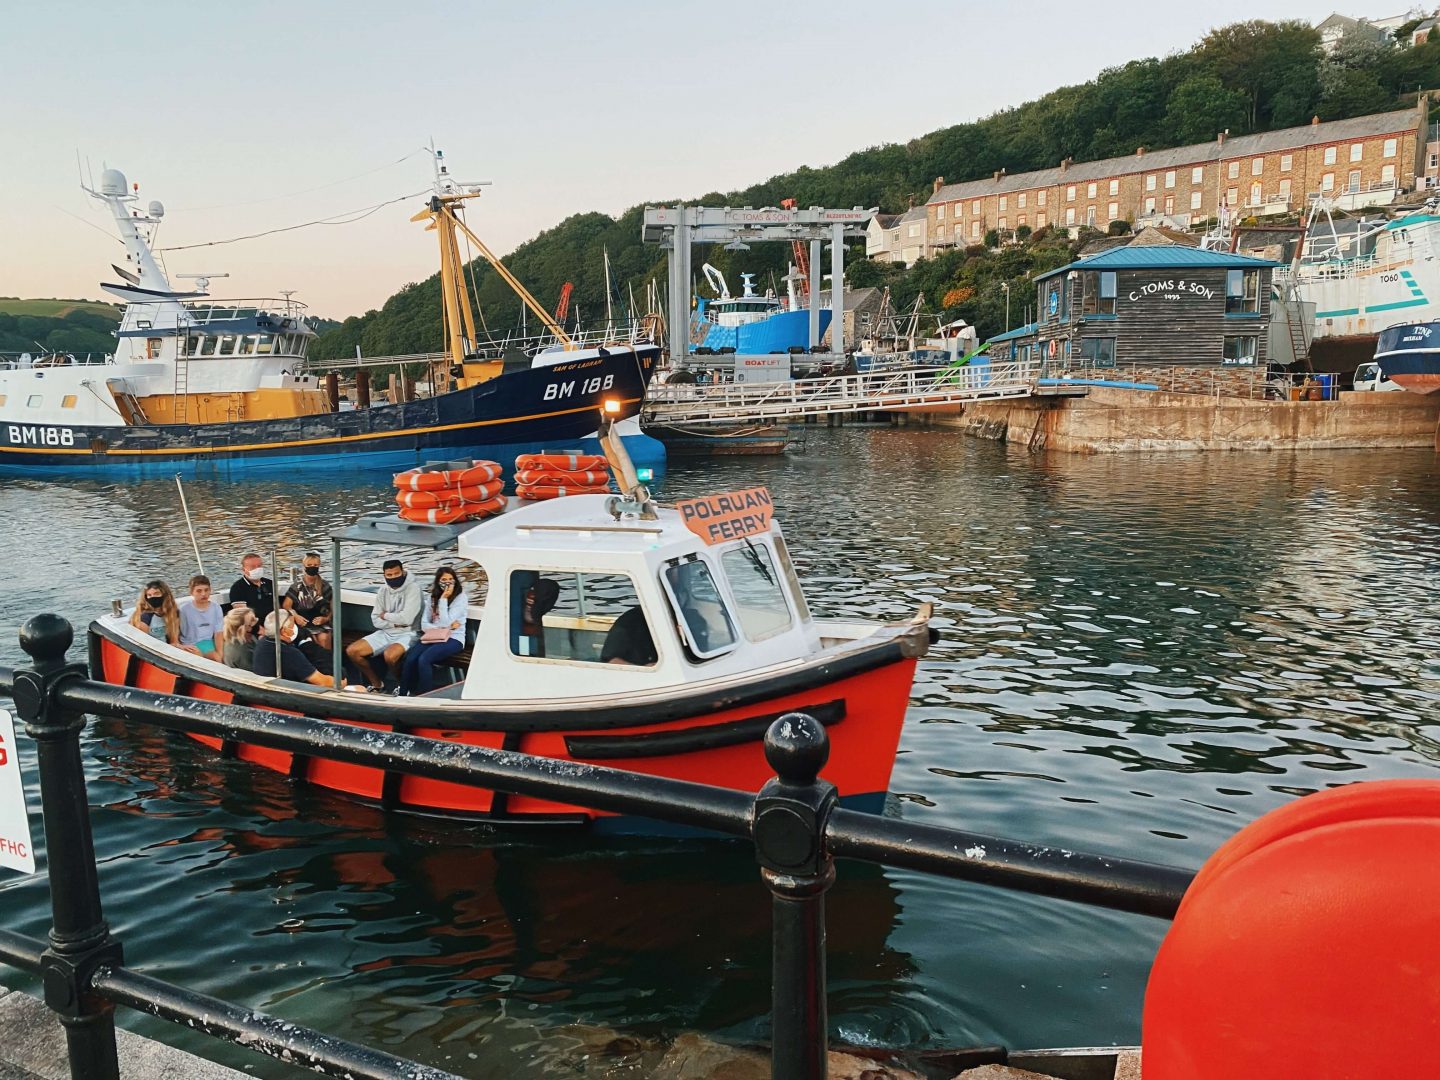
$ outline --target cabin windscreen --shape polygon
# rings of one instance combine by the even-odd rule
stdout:
[[[634,584],[629,575],[533,570],[513,570],[510,579],[510,642],[513,655],[548,660],[650,666],[657,662],[655,645]]]
[[[782,536],[774,535],[772,539],[777,557],[794,602],[799,619],[803,622],[809,622],[812,617],[794,565],[789,555],[787,546]]]
[[[778,572],[767,548],[747,539],[742,546],[730,549],[721,556],[721,561],[737,605],[740,622],[747,637],[752,641],[758,641],[783,631],[791,625],[792,617],[781,586]]]
[[[666,566],[662,573],[662,579],[671,602],[679,615],[679,627],[687,650],[698,659],[708,659],[730,651],[737,644],[737,636],[733,621],[707,563],[699,558],[675,561]]]

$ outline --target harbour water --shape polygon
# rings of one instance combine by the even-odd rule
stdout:
[[[664,480],[665,498],[766,483],[817,613],[899,618],[933,598],[944,639],[922,663],[896,768],[890,812],[918,821],[1193,867],[1245,822],[1306,792],[1363,779],[1440,776],[1440,470],[1431,451],[1047,456],[931,430],[814,429],[799,456],[678,463]],[[224,760],[180,738],[101,721],[84,742],[105,909],[132,965],[170,980],[477,1078],[578,1075],[584,1060],[689,1029],[744,1043],[763,1040],[768,990],[768,900],[746,846],[730,841],[591,840],[577,835],[492,835],[465,824],[390,815]],[[1023,1046],[1136,1042],[1146,970],[1164,923],[846,863],[829,904],[832,1033],[840,1043],[939,1047],[994,1042]],[[195,566],[172,482],[7,482],[0,490],[0,551],[10,579],[0,594],[0,664],[21,663],[15,632],[29,614],[54,609],[79,624],[155,574],[181,584]],[[186,485],[208,571],[227,584],[243,551],[278,544],[283,567],[359,512],[388,506],[385,475],[339,480]],[[5,874],[0,901],[6,927],[41,937],[49,923],[45,881]],[[216,1053],[192,1035],[122,1011],[124,1025]],[[255,1056],[228,1050],[225,1060],[263,1076],[290,1074]],[[378,579],[380,555],[349,548],[350,570]],[[35,992],[34,982],[11,971],[2,981]]]

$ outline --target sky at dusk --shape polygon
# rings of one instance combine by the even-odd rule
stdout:
[[[743,5],[650,0],[490,2],[209,2],[158,0],[127,6],[78,0],[0,0],[6,60],[0,101],[0,296],[96,298],[121,250],[105,207],[80,191],[77,152],[98,181],[103,166],[117,167],[168,210],[158,247],[206,243],[340,215],[429,189],[428,141],[444,149],[456,177],[494,182],[467,217],[477,234],[502,253],[577,211],[605,212],[739,188],[802,165],[823,166],[865,147],[904,140],[1007,108],[1134,58],[1184,51],[1214,26],[1251,18],[1321,20],[1333,1],[1217,0],[1156,6],[1114,2],[1000,4],[914,0],[898,7],[836,0],[825,4]],[[417,195],[349,224],[319,225],[247,242],[169,253],[166,267],[173,273],[230,273],[211,285],[216,297],[260,297],[290,289],[317,314],[337,318],[362,313],[439,266],[434,236],[408,220],[424,201]]]

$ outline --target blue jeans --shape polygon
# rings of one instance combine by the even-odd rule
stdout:
[[[434,667],[463,649],[463,643],[452,638],[443,642],[432,644],[418,644],[411,648],[404,658],[402,666],[401,686],[412,694],[425,694],[433,689]]]

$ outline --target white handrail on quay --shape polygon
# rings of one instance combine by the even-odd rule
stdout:
[[[824,378],[789,380],[771,383],[674,384],[652,385],[647,393],[644,415],[650,423],[723,423],[781,417],[921,409],[969,401],[1030,396],[1035,389],[1040,366],[1032,361],[939,368],[909,368]]]

